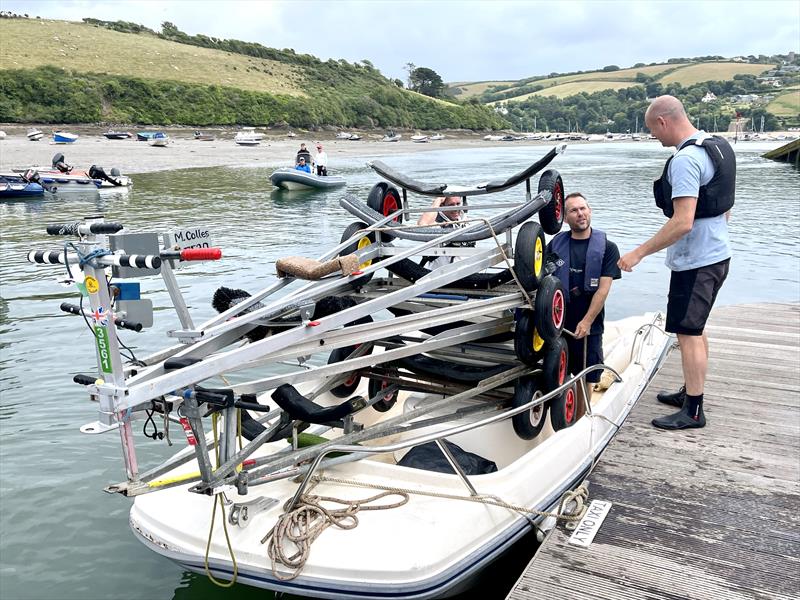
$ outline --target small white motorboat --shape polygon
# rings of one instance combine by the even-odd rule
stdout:
[[[37,141],[41,140],[45,133],[36,128],[33,128],[28,130],[27,134],[27,138],[31,141]]]
[[[0,131],[0,140],[2,140],[6,139],[7,135],[5,131],[1,130]]]
[[[339,176],[321,176],[292,168],[288,167],[278,169],[270,175],[270,180],[274,186],[288,190],[326,189],[344,186],[346,182],[344,178]]]
[[[342,131],[341,131],[336,134],[335,139],[345,140],[349,140],[351,135],[350,133]]]
[[[427,138],[431,141],[437,141],[445,139],[445,135],[440,133],[436,133]]]
[[[68,144],[73,143],[80,137],[76,134],[71,133],[58,130],[53,133],[53,143],[60,144]]]
[[[296,137],[296,134],[294,132],[290,131],[288,132],[287,133],[287,137],[292,138]]]
[[[385,134],[381,141],[386,142],[398,142],[402,137],[402,135],[395,133],[392,129]]]
[[[237,145],[244,146],[258,146],[263,138],[263,135],[256,133],[253,129],[252,130],[239,132],[234,136],[234,141]]]
[[[170,142],[170,138],[166,133],[162,132],[156,132],[148,141],[148,145],[156,147],[166,147]]]
[[[234,142],[238,145],[245,146],[254,146],[259,145],[264,138],[264,134],[256,131],[255,127],[242,127],[241,131],[237,132],[234,138]]]
[[[412,136],[411,137],[411,141],[417,143],[427,143],[429,140],[428,136],[426,135],[421,134],[420,132],[416,132],[416,134]]]
[[[361,140],[361,136],[355,133],[351,134],[350,135],[348,138],[349,141],[357,141]]]

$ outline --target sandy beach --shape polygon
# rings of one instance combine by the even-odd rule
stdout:
[[[154,130],[165,131],[171,138],[167,147],[153,147],[134,138],[119,140],[107,140],[103,135],[107,128],[80,126],[62,128],[81,136],[74,144],[55,144],[50,141],[52,128],[39,127],[47,134],[38,142],[30,142],[25,135],[31,126],[19,125],[0,125],[8,136],[0,142],[0,172],[35,166],[50,168],[52,157],[57,153],[63,153],[68,164],[81,168],[96,164],[108,170],[116,166],[124,175],[178,169],[223,166],[250,166],[257,165],[272,167],[291,166],[301,142],[305,142],[312,155],[316,152],[314,147],[317,142],[322,143],[334,170],[337,157],[372,159],[389,155],[462,148],[508,147],[509,144],[522,143],[526,145],[587,144],[607,143],[611,140],[557,142],[550,140],[526,140],[522,142],[485,141],[486,132],[474,132],[462,130],[446,133],[445,139],[424,143],[415,143],[410,139],[414,132],[403,131],[399,142],[382,142],[383,133],[359,132],[363,139],[356,141],[334,139],[335,132],[298,132],[294,138],[288,138],[285,131],[258,130],[265,135],[259,146],[239,146],[233,140],[237,130],[229,128],[203,129],[217,137],[212,141],[194,140],[194,129],[147,128],[131,129],[131,131]],[[769,140],[777,147],[789,141]],[[733,141],[733,133],[719,133]],[[796,137],[796,132],[782,132],[789,137]]]
[[[297,133],[297,137],[288,138],[285,131],[279,133],[265,132],[265,137],[259,146],[250,147],[236,145],[233,140],[235,130],[207,130],[217,137],[212,141],[193,140],[193,130],[185,129],[175,130],[159,129],[168,133],[172,142],[166,147],[152,147],[147,143],[133,139],[109,140],[102,135],[106,129],[91,129],[79,127],[63,128],[81,136],[74,144],[52,144],[49,129],[39,128],[47,134],[38,142],[30,142],[26,136],[28,126],[4,126],[7,136],[0,144],[0,171],[33,166],[49,167],[53,155],[59,152],[64,153],[67,163],[82,168],[94,164],[101,166],[107,170],[115,166],[124,174],[131,174],[187,168],[222,166],[250,166],[257,164],[273,167],[289,166],[303,141],[314,155],[314,144],[318,141],[322,143],[332,165],[336,164],[336,157],[357,157],[370,158],[403,153],[471,147],[485,147],[496,142],[483,141],[483,132],[459,132],[447,135],[446,139],[425,143],[415,143],[410,140],[412,133],[403,132],[403,139],[397,142],[381,142],[382,134],[374,133],[363,134],[360,141],[336,140],[333,132],[319,132]]]

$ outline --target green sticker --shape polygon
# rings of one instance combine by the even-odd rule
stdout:
[[[78,290],[83,297],[88,297],[88,293],[85,282],[76,282],[75,285]]]
[[[95,324],[94,329],[97,341],[97,345],[100,361],[102,371],[106,373],[113,373],[113,368],[111,358],[109,336],[107,328]]]

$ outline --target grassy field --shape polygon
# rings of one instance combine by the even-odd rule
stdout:
[[[513,81],[484,81],[482,82],[471,82],[455,83],[449,84],[450,90],[460,90],[461,92],[457,97],[461,99],[465,99],[482,94],[485,91],[490,87],[498,85],[508,85],[516,82]]]
[[[617,90],[635,86],[640,84],[628,81],[594,81],[582,80],[580,81],[574,81],[551,87],[535,92],[529,95],[542,96],[554,96],[559,98],[563,98],[584,92],[589,94],[607,89]],[[522,99],[526,96],[522,96],[514,100]]]
[[[716,80],[727,80],[732,79],[734,75],[743,74],[758,75],[773,68],[774,65],[735,63],[716,63],[709,62],[689,65],[658,78],[658,82],[665,83],[677,82],[684,86],[688,86],[705,81]]]
[[[225,85],[247,90],[297,96],[305,96],[301,88],[302,73],[300,69],[279,62],[166,41],[146,34],[125,34],[84,24],[61,21],[21,19],[0,19],[0,69],[24,69],[47,65],[51,65],[79,72],[98,72],[151,79],[167,80],[210,85]]]
[[[520,85],[509,88],[505,92],[512,92],[516,89],[520,89],[520,95],[507,99],[515,101],[523,100],[533,95],[552,95],[561,98],[584,91],[590,93],[607,89],[621,89],[632,86],[638,73],[642,73],[653,78],[658,82],[665,83],[677,82],[684,86],[711,80],[729,80],[738,74],[758,75],[774,67],[767,65],[727,62],[707,62],[705,63],[674,63],[624,69],[616,71],[597,71],[574,75],[566,75],[529,82],[527,85],[540,85],[548,89],[532,93],[522,91]],[[477,82],[459,84],[460,89],[465,90],[463,97],[480,94],[490,86],[509,82]]]
[[[525,94],[511,98],[510,100],[515,102],[524,100],[532,96],[554,96],[561,99],[570,96],[583,92],[590,94],[596,92],[609,89],[616,90],[641,85],[630,81],[597,81],[582,80],[578,81],[571,81],[534,92]],[[508,100],[487,103],[491,106],[508,101]]]
[[[683,63],[677,64],[666,64],[624,69],[609,72],[597,71],[582,74],[566,75],[529,82],[525,85],[541,85],[545,87],[552,87],[572,82],[605,80],[618,83],[602,88],[598,88],[593,91],[600,89],[618,89],[629,86],[619,85],[619,82],[634,81],[637,74],[642,73],[649,76],[654,77],[661,73],[685,66]],[[509,82],[493,81],[495,82],[482,82],[451,84],[454,86],[466,91],[459,97],[466,98],[480,94],[489,87],[496,85],[515,83]],[[530,93],[513,98],[517,100],[528,97]],[[519,86],[513,86],[506,91],[512,91]]]
[[[800,90],[793,90],[776,97],[767,107],[768,111],[778,116],[791,117],[797,117],[800,113]]]

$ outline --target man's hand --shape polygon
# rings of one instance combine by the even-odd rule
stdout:
[[[627,272],[631,272],[636,265],[640,262],[642,258],[636,249],[624,255],[618,260],[617,265],[622,270]]]
[[[587,318],[583,318],[577,325],[575,329],[575,339],[581,339],[585,337],[589,334],[592,324],[592,320],[588,320]]]

